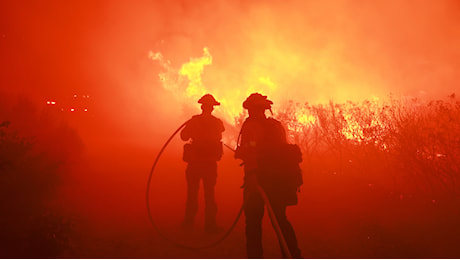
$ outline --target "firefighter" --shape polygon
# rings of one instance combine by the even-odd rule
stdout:
[[[186,168],[187,196],[183,228],[192,230],[198,209],[198,193],[201,179],[203,183],[205,204],[205,232],[214,233],[221,231],[221,228],[217,226],[216,219],[217,207],[215,199],[215,188],[217,176],[217,163],[221,158],[223,153],[222,142],[222,133],[225,129],[221,120],[212,115],[215,106],[220,105],[211,94],[206,94],[197,101],[201,104],[202,113],[198,115],[193,116],[180,133],[181,139],[188,142],[184,146],[183,160],[188,163]]]
[[[273,118],[266,118],[265,110],[271,111],[272,102],[259,93],[253,93],[243,102],[243,108],[248,110],[248,116],[243,123],[240,134],[240,143],[236,150],[235,158],[244,160],[244,204],[246,243],[247,254],[248,258],[263,258],[262,237],[262,221],[264,214],[264,200],[257,188],[257,184],[265,191],[290,253],[293,258],[301,258],[296,236],[292,226],[286,217],[286,206],[297,204],[297,191],[302,182],[299,164],[301,160],[301,154],[298,146],[287,144],[285,129],[279,121]],[[286,256],[282,250],[284,258]]]

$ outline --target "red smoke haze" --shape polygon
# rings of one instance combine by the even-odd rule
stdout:
[[[49,99],[67,106],[74,95],[90,95],[90,108],[86,115],[64,112],[64,116],[80,134],[87,148],[88,168],[75,168],[75,184],[67,190],[76,210],[93,217],[102,233],[113,234],[103,225],[122,226],[127,229],[136,221],[148,229],[144,200],[145,185],[151,165],[161,147],[174,130],[199,110],[196,100],[179,98],[178,94],[164,89],[158,77],[164,68],[148,57],[150,51],[161,52],[174,68],[178,68],[192,57],[202,57],[204,47],[208,47],[214,62],[204,68],[202,79],[205,86],[220,99],[236,94],[243,96],[248,89],[259,89],[260,78],[268,78],[276,87],[267,89],[267,93],[277,106],[289,100],[314,103],[351,100],[358,101],[375,97],[385,98],[389,94],[427,98],[445,97],[458,89],[460,62],[460,3],[455,0],[351,1],[337,0],[306,1],[302,0],[267,1],[198,0],[122,1],[60,1],[56,0],[34,1],[3,0],[0,4],[0,87],[2,92],[25,95],[44,108]],[[160,221],[179,221],[185,201],[185,165],[181,160],[181,142],[175,139],[165,153],[154,177],[153,196],[166,200],[153,202],[166,213],[159,216]],[[226,149],[224,160],[220,165],[217,193],[225,226],[229,225],[239,206],[242,171]],[[235,138],[235,129],[228,125],[227,139]],[[301,215],[294,217],[294,224],[301,224]],[[296,214],[307,214],[298,208]]]

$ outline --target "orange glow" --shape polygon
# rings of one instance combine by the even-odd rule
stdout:
[[[189,105],[193,105],[204,93],[212,93],[222,104],[216,112],[216,114],[224,119],[230,124],[235,125],[239,116],[243,113],[241,103],[248,95],[254,92],[259,92],[268,95],[270,99],[276,100],[279,99],[276,95],[271,96],[272,92],[274,94],[283,90],[269,76],[260,76],[266,73],[258,72],[250,84],[246,85],[225,88],[220,86],[205,86],[203,82],[204,67],[212,65],[212,55],[206,46],[203,50],[203,57],[192,58],[180,66],[180,69],[175,69],[169,60],[166,60],[162,54],[150,52],[149,57],[153,60],[159,62],[164,70],[158,76],[164,88],[172,91],[178,99]],[[342,115],[345,123],[340,131],[347,139],[362,142],[365,138],[364,134],[365,128],[373,128],[381,123],[372,119],[366,126],[359,123],[353,114],[347,113]],[[288,125],[288,130],[298,132],[306,128],[311,127],[318,123],[316,117],[307,108],[298,108],[294,111],[295,117],[295,121]],[[373,96],[371,101],[368,105],[376,107],[379,101],[379,97]],[[330,72],[325,72],[325,77],[331,77]],[[285,70],[291,70],[288,63],[286,64]],[[274,111],[276,117],[276,103]],[[225,82],[221,83],[225,86]]]
[[[260,92],[273,101],[273,117],[283,122],[290,142],[300,145],[304,156],[302,167],[305,179],[298,206],[287,209],[305,258],[460,258],[459,250],[455,243],[460,233],[458,224],[460,184],[459,166],[460,101],[435,102],[460,89],[460,1],[456,0],[315,0],[260,1],[208,0],[73,1],[22,1],[0,0],[0,131],[7,130],[32,139],[47,150],[31,149],[33,163],[54,156],[38,166],[49,164],[63,173],[48,183],[49,170],[34,175],[25,162],[10,165],[9,158],[0,156],[0,170],[6,193],[15,192],[21,196],[4,196],[6,205],[21,213],[16,227],[7,225],[5,250],[18,239],[28,240],[12,248],[17,251],[55,251],[60,254],[43,258],[245,258],[244,219],[240,220],[230,238],[217,247],[196,251],[177,248],[162,240],[147,223],[144,199],[146,178],[155,157],[176,128],[201,110],[197,101],[204,93],[211,93],[221,104],[212,113],[225,121],[224,143],[234,148],[242,121],[247,115],[241,104],[250,93]],[[169,235],[178,235],[187,191],[185,173],[186,163],[182,161],[183,143],[176,135],[163,153],[153,179],[152,206],[161,228]],[[229,149],[225,148],[223,159],[219,162],[216,189],[219,226],[229,227],[242,202],[243,170]],[[265,217],[263,242],[267,258],[280,258],[277,239]],[[206,244],[216,237],[203,236],[204,204],[200,201],[195,243]],[[391,92],[397,101],[407,97],[434,101],[432,106],[422,103],[384,103]],[[4,144],[4,154],[8,156],[30,151],[26,142],[15,150]],[[56,207],[70,218],[50,218],[48,207]],[[7,177],[13,166],[22,171],[11,176],[18,186],[10,184]],[[50,189],[42,196],[35,196],[34,188]],[[27,213],[27,205],[37,211],[38,219]],[[36,206],[25,198],[29,195],[38,200]],[[82,149],[82,161],[72,154]],[[8,127],[2,126],[4,121],[12,122]]]
[[[150,52],[149,57],[153,60],[159,62],[164,71],[158,75],[162,84],[165,89],[173,91],[177,98],[189,104],[195,104],[198,99],[203,95],[207,93],[212,93],[221,104],[221,105],[216,113],[231,124],[235,124],[235,118],[239,116],[242,112],[242,101],[250,94],[254,92],[269,93],[273,93],[277,88],[276,84],[269,76],[259,76],[253,80],[251,84],[247,86],[231,86],[225,88],[226,83],[222,81],[221,86],[204,86],[203,79],[204,67],[212,64],[212,55],[206,46],[203,50],[203,57],[191,58],[190,61],[180,65],[180,69],[175,69],[169,60],[165,60],[164,56],[158,52],[156,53]]]

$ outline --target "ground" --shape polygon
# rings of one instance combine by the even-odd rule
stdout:
[[[300,247],[305,258],[459,258],[460,252],[455,243],[460,237],[456,223],[458,212],[442,201],[430,202],[413,199],[401,199],[366,183],[337,174],[304,172],[304,184],[299,195],[299,205],[288,208],[288,216],[296,231]],[[178,247],[161,237],[149,222],[145,202],[147,179],[158,150],[146,146],[102,143],[99,147],[88,151],[87,162],[74,170],[71,182],[63,188],[61,198],[66,201],[65,206],[74,216],[75,222],[71,248],[63,257],[80,258],[246,258],[243,215],[230,235],[221,243],[214,247],[200,250],[191,250]],[[220,237],[203,233],[203,201],[201,201],[196,230],[191,233],[184,233],[179,228],[185,201],[185,181],[184,174],[185,164],[180,159],[180,145],[174,142],[163,155],[154,172],[151,188],[151,206],[154,219],[161,232],[174,241],[193,246],[201,246],[214,241]],[[231,156],[231,152],[226,150],[223,160],[219,164],[219,175],[216,194],[219,209],[218,218],[221,226],[228,229],[234,220],[241,205],[241,192],[242,170]],[[266,258],[280,258],[281,254],[275,234],[266,215],[264,222],[264,249]]]

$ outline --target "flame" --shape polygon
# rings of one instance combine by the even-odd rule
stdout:
[[[340,104],[336,104],[331,101],[328,106],[318,105],[311,105],[307,103],[303,105],[290,101],[287,106],[276,114],[274,115],[284,122],[289,132],[289,136],[293,141],[297,138],[313,133],[319,135],[340,136],[345,139],[355,143],[373,143],[384,150],[388,149],[388,145],[384,141],[382,136],[390,127],[384,118],[388,116],[383,108],[386,105],[380,101],[376,96],[371,100],[366,100],[361,103],[348,102]]]
[[[187,96],[196,99],[207,93],[207,91],[202,82],[202,77],[203,71],[205,66],[212,64],[212,57],[207,47],[203,49],[204,53],[203,56],[199,58],[193,58],[187,63],[183,64],[178,72],[180,76],[184,77],[188,79],[188,85],[185,91]]]
[[[158,61],[165,71],[158,75],[163,87],[168,90],[178,93],[185,93],[184,99],[191,100],[197,99],[209,91],[202,83],[202,75],[205,66],[212,64],[212,57],[207,47],[203,48],[204,53],[202,57],[196,58],[191,58],[189,62],[185,63],[178,69],[174,68],[169,60],[165,60],[163,55],[159,52],[154,53],[150,51],[149,56],[152,60]]]
[[[188,62],[176,67],[159,52],[150,52],[149,57],[160,64],[163,70],[158,76],[163,87],[168,90],[174,93],[178,99],[188,105],[196,105],[196,101],[202,96],[207,93],[212,94],[222,105],[214,112],[221,118],[231,125],[235,126],[245,113],[242,107],[242,103],[251,93],[258,92],[268,96],[273,100],[277,95],[277,91],[283,91],[279,87],[279,82],[266,74],[262,71],[251,71],[252,77],[243,81],[247,84],[238,86],[229,86],[229,82],[222,82],[222,86],[213,86],[203,80],[203,76],[205,72],[205,68],[212,66],[213,58],[208,48],[204,47],[202,57],[190,58]],[[364,123],[360,121],[359,115],[354,115],[352,107],[345,107],[340,112],[343,118],[342,127],[339,131],[346,139],[353,140],[359,142],[366,140],[367,142],[366,130],[370,128],[377,127],[382,124],[379,118],[371,118],[369,122]],[[294,113],[295,118],[288,123],[287,127],[289,131],[302,132],[307,128],[318,127],[319,121],[318,115],[314,111],[311,106],[296,106]],[[379,99],[375,96],[373,100],[366,104],[368,107],[377,106]],[[329,75],[333,72],[324,72]]]
[[[355,119],[352,114],[347,113],[343,115],[346,122],[346,126],[341,130],[341,132],[347,139],[351,140],[355,140],[359,142],[364,139],[364,134],[362,126]]]
[[[228,123],[232,125],[236,125],[237,118],[244,114],[242,103],[251,93],[258,92],[268,95],[278,88],[277,83],[273,81],[270,77],[261,73],[255,79],[248,82],[247,86],[232,86],[228,87],[214,86],[208,86],[203,83],[203,77],[205,66],[212,66],[212,56],[208,48],[204,47],[202,57],[191,58],[188,62],[181,65],[179,69],[174,67],[169,60],[165,59],[162,53],[158,52],[149,52],[149,58],[158,62],[164,71],[158,74],[160,81],[164,88],[176,94],[177,98],[188,104],[195,104],[200,97],[207,93],[212,94],[222,105],[216,110],[216,114]]]
[[[310,114],[306,114],[305,112],[301,111],[297,112],[296,110],[296,114],[297,122],[303,126],[312,125],[316,123],[316,117]]]

